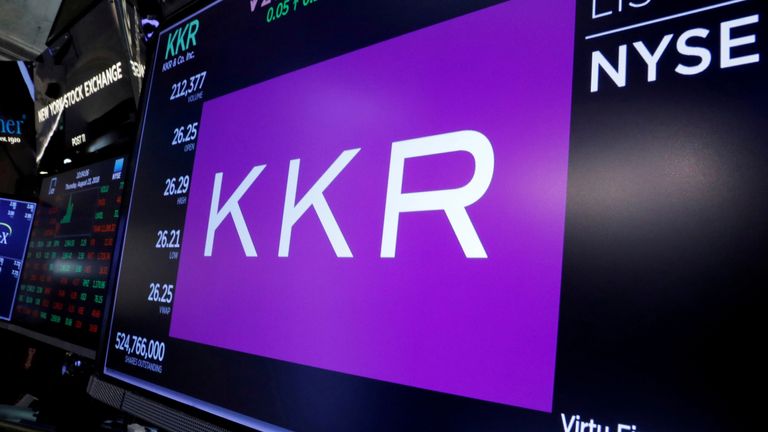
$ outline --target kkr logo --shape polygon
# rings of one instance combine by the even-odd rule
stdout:
[[[199,29],[199,20],[195,19],[172,32],[168,37],[164,59],[168,60],[169,56],[173,57],[197,45],[196,36]]]
[[[12,230],[13,231],[11,226],[5,223],[0,223],[0,245],[6,245],[8,244],[8,240],[12,234]]]
[[[241,88],[203,104],[184,224],[169,335],[174,338],[271,359],[410,387],[547,412],[552,411],[564,237],[576,2],[560,2],[556,9],[547,1],[499,3]],[[467,65],[481,80],[467,80]]]
[[[395,258],[399,218],[401,213],[414,212],[441,211],[445,213],[466,258],[487,258],[487,253],[465,208],[481,199],[490,186],[494,169],[494,153],[490,141],[481,133],[469,130],[394,142],[391,149],[380,254],[381,258]],[[362,149],[356,148],[343,151],[298,202],[296,197],[300,164],[300,159],[290,160],[283,210],[278,257],[289,257],[292,227],[310,208],[314,209],[337,257],[350,258],[353,254],[323,193],[343,170]],[[470,181],[461,188],[408,193],[402,193],[405,159],[449,153],[467,151],[474,159],[475,169]],[[227,217],[232,218],[246,257],[256,257],[257,253],[239,203],[254,182],[265,169],[267,165],[259,165],[254,167],[220,208],[223,171],[215,174],[205,245],[204,256],[212,256],[216,230]]]

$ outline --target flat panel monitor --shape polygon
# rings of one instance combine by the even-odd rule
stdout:
[[[27,201],[7,198],[0,196],[0,320],[10,320],[14,304],[17,299],[16,295],[27,250],[27,244],[35,213],[36,203]]]
[[[35,126],[37,133],[37,160],[39,169],[49,171],[67,169],[61,162],[69,158],[79,165],[95,162],[130,150],[136,136],[138,95],[143,77],[144,59],[144,43],[135,30],[138,25],[131,2],[116,2],[102,0],[93,2],[76,2],[73,9],[82,14],[74,22],[68,23],[66,2],[59,18],[68,26],[48,43],[48,48],[36,58],[34,70],[35,98]]]
[[[760,332],[759,296],[765,285],[767,187],[765,129],[765,2],[468,1],[259,0],[202,3],[161,27],[144,99],[113,310],[101,355],[104,367],[90,390],[100,399],[173,430],[194,430],[187,417],[172,422],[153,402],[225,429],[368,431],[421,430],[612,431],[731,430],[760,411],[742,388],[752,381]]]
[[[43,178],[39,196],[38,211],[33,226],[12,323],[24,333],[93,358],[99,340],[108,294],[108,283],[120,212],[124,182],[123,175],[125,158],[118,157]]]

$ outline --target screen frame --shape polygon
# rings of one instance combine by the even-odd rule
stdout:
[[[153,82],[156,74],[156,66],[162,62],[159,52],[161,36],[224,0],[194,0],[171,14],[155,31],[155,37],[147,46],[149,55],[146,60],[146,74],[138,108],[139,118],[135,144],[130,156],[126,163],[124,199],[125,210],[121,212],[113,257],[113,270],[110,274],[109,281],[110,296],[107,301],[110,305],[109,313],[105,313],[109,320],[109,325],[104,326],[96,358],[95,370],[91,378],[92,383],[118,388],[122,393],[121,402],[115,405],[89,386],[89,394],[100,401],[151,422],[154,418],[172,416],[179,412],[193,416],[202,422],[223,427],[227,430],[238,431],[260,430],[265,431],[283,431],[287,429],[275,424],[265,422],[192,397],[144,380],[107,368],[107,360],[111,339],[113,319],[116,305],[117,285],[121,272],[122,257],[137,172],[137,166],[140,156]],[[125,400],[131,396],[149,399],[155,404],[152,411],[139,412],[125,408]],[[177,424],[172,428],[162,425],[172,431],[197,431],[210,429],[193,429]],[[205,406],[215,409],[217,413],[226,412],[230,417],[214,414],[200,406]],[[176,396],[199,403],[195,405],[177,400]],[[232,417],[246,420],[242,422],[233,421]],[[146,387],[135,384],[135,382],[145,383]],[[270,77],[266,81],[276,78],[281,75]],[[133,381],[126,381],[123,376]]]
[[[173,404],[180,407],[185,411],[196,412],[203,416],[207,414],[186,405],[178,403],[177,402],[145,390],[103,374],[103,366],[102,364],[99,373],[104,379],[113,382],[119,383],[119,385],[128,388],[139,393],[150,395],[153,399],[162,400],[170,405]],[[146,95],[142,94],[142,99],[140,112],[141,114],[140,127],[143,127],[144,120],[143,115],[146,109]],[[152,55],[148,62],[147,66],[152,68],[155,57]],[[132,177],[133,171],[133,167],[127,172],[127,176]],[[226,420],[216,417],[216,421],[223,424]],[[183,11],[171,16],[174,20],[179,13],[186,11],[186,9],[181,10]],[[127,181],[126,182],[127,187],[132,187],[132,184]],[[152,76],[153,68],[148,75]],[[163,26],[159,29],[159,31],[167,27]],[[574,82],[578,80],[574,74]],[[562,320],[559,325],[562,329]],[[561,300],[563,295],[561,291]],[[558,358],[560,357],[560,353],[558,353]],[[116,276],[114,272],[112,276]],[[101,351],[99,354],[102,355]]]
[[[108,283],[108,293],[105,301],[108,305],[104,312],[105,324],[102,328],[98,350],[94,353],[95,365],[92,379],[117,387],[127,393],[131,393],[156,402],[156,408],[165,414],[174,416],[174,412],[181,412],[192,416],[204,423],[208,423],[233,431],[248,431],[253,430],[229,419],[216,415],[192,405],[180,402],[166,395],[155,392],[110,375],[106,373],[106,364],[115,304],[116,285],[120,275],[123,249],[136,171],[136,163],[140,154],[147,109],[149,105],[149,95],[155,72],[159,47],[160,35],[174,28],[183,22],[223,1],[224,0],[194,0],[169,15],[166,19],[155,31],[155,38],[147,45],[147,51],[153,55],[147,55],[145,82],[143,86],[138,107],[139,119],[135,142],[130,157],[126,157],[124,197],[116,234],[115,246]],[[130,413],[151,421],[151,416],[137,412]],[[277,426],[265,422],[262,427],[284,430]],[[99,399],[94,393],[88,392],[92,397]]]

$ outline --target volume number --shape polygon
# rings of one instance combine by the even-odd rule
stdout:
[[[170,96],[170,100],[174,100],[180,98],[188,96],[202,89],[207,74],[206,70],[191,77],[176,83],[172,84],[172,92]]]
[[[129,335],[121,332],[117,332],[115,340],[115,349],[125,352],[130,355],[135,355],[146,360],[153,360],[163,362],[165,351],[165,343],[133,335]]]

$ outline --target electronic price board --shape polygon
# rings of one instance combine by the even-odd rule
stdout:
[[[25,255],[30,231],[36,207],[35,203],[0,197],[0,320],[9,320],[12,312]]]
[[[40,189],[38,211],[33,226],[14,310],[13,324],[52,339],[93,351],[97,348],[102,324],[113,252],[120,213],[124,183],[123,175],[125,158],[119,157],[44,178]]]
[[[584,431],[723,430],[750,423],[751,404],[744,396],[758,333],[757,297],[765,284],[766,233],[765,59],[765,3],[757,1],[441,1],[262,0],[208,2],[161,28],[146,88],[111,320],[103,351],[103,380],[232,428],[271,430],[477,430]]]

